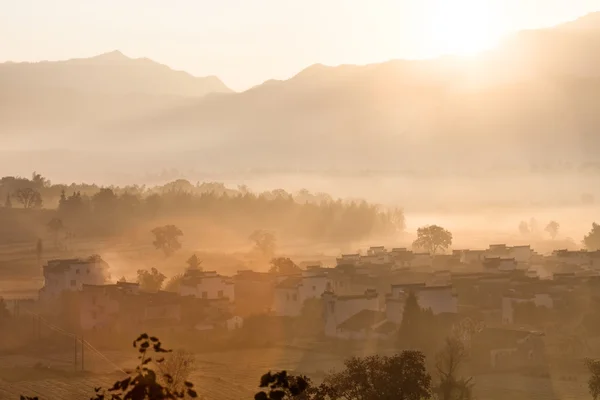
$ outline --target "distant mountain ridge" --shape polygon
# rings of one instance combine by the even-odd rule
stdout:
[[[543,163],[549,160],[577,161],[600,160],[600,14],[595,13],[553,28],[520,32],[507,39],[502,45],[477,57],[446,57],[430,60],[397,60],[361,66],[347,65],[332,67],[316,64],[307,68],[288,80],[271,80],[240,93],[232,93],[222,88],[204,96],[191,96],[194,90],[182,87],[195,78],[144,59],[133,60],[115,52],[88,59],[48,64],[61,70],[50,83],[26,71],[29,67],[14,63],[16,73],[6,75],[7,64],[0,65],[0,87],[18,83],[19,91],[0,93],[0,136],[17,132],[21,135],[46,137],[50,132],[62,139],[65,147],[144,150],[177,154],[184,151],[197,168],[241,167],[246,168],[381,169],[385,170],[453,168],[467,170],[489,164]],[[152,91],[117,90],[122,87],[143,87],[158,73],[170,76]],[[131,71],[130,82],[115,85],[107,78],[124,70]],[[112,90],[99,91],[100,84],[84,78],[95,74]],[[66,65],[69,71],[86,71],[86,76],[58,68]],[[28,84],[21,82],[33,76]]]
[[[45,61],[32,63],[22,62],[17,63],[11,62],[0,64],[0,87],[7,86],[16,88],[23,87],[62,89],[67,89],[89,93],[114,94],[137,94],[199,97],[213,92],[226,93],[233,92],[224,83],[214,76],[202,77],[195,77],[186,72],[175,70],[146,58],[133,59],[126,56],[118,50],[88,58],[73,59],[62,61]]]

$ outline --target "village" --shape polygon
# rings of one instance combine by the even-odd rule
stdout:
[[[176,292],[160,290],[153,292],[142,290],[139,283],[123,281],[111,282],[108,277],[109,265],[97,255],[84,259],[50,260],[43,269],[45,283],[36,300],[15,300],[7,303],[13,314],[34,313],[45,321],[59,321],[65,329],[89,337],[105,337],[122,333],[150,331],[158,335],[221,335],[243,330],[245,322],[261,317],[266,335],[275,322],[300,320],[313,327],[309,339],[338,343],[397,342],[408,296],[415,296],[420,308],[429,312],[436,321],[436,330],[457,332],[468,340],[478,356],[474,363],[484,370],[517,370],[525,368],[545,368],[547,362],[543,338],[549,328],[556,331],[575,311],[573,304],[582,293],[594,293],[593,287],[600,286],[600,252],[558,250],[548,255],[537,254],[530,246],[510,246],[495,243],[485,250],[454,250],[449,254],[414,253],[406,248],[371,247],[363,253],[339,255],[335,265],[327,266],[317,261],[303,263],[290,271],[257,272],[245,269],[230,277],[194,266],[187,269]]]

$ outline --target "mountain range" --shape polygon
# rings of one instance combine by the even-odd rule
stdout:
[[[0,64],[0,137],[16,149],[27,149],[31,142],[37,146],[85,151],[135,150],[158,155],[152,161],[167,166],[174,161],[199,168],[378,169],[445,169],[468,170],[482,166],[527,163],[600,161],[600,13],[595,13],[549,29],[522,31],[506,39],[499,47],[474,57],[445,57],[429,60],[395,60],[371,65],[311,66],[286,81],[271,80],[240,93],[233,92],[216,77],[197,78],[147,59],[132,59],[117,51],[90,58],[55,62]]]

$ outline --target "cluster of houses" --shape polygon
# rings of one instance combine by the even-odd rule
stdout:
[[[370,247],[364,254],[345,254],[336,259],[336,266],[326,267],[319,262],[309,263],[306,267],[288,275],[243,270],[232,277],[225,277],[213,271],[187,269],[177,292],[146,293],[137,284],[127,282],[107,283],[108,265],[99,257],[50,261],[44,268],[45,285],[39,292],[40,303],[47,305],[47,312],[59,309],[56,304],[66,296],[74,299],[77,328],[82,330],[121,329],[128,326],[152,326],[170,329],[233,330],[243,327],[245,319],[254,315],[269,315],[275,318],[297,318],[305,314],[309,304],[318,304],[321,310],[324,337],[334,340],[373,340],[394,338],[401,324],[407,296],[414,294],[420,307],[431,311],[433,315],[459,324],[464,318],[482,321],[484,327],[478,331],[478,346],[484,346],[491,368],[518,362],[535,363],[542,359],[541,333],[527,324],[519,314],[523,303],[535,308],[553,309],[568,306],[568,295],[579,286],[600,278],[600,252],[558,250],[548,256],[540,256],[528,246],[491,245],[487,250],[456,250],[446,256],[415,253],[403,248]]]

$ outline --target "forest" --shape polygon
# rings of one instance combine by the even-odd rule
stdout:
[[[13,177],[0,178],[0,199],[4,199],[0,212],[0,239],[6,242],[16,242],[34,240],[41,235],[50,232],[67,239],[71,237],[89,238],[118,236],[158,221],[186,221],[237,233],[246,236],[257,229],[272,230],[282,237],[332,242],[358,240],[373,236],[382,236],[404,231],[404,212],[398,208],[391,209],[363,201],[335,199],[324,193],[314,194],[305,189],[292,194],[281,189],[254,194],[247,186],[240,186],[235,189],[228,188],[222,183],[208,182],[195,184],[181,179],[158,186],[101,187],[93,184],[53,184],[40,174],[34,172],[31,178]]]

